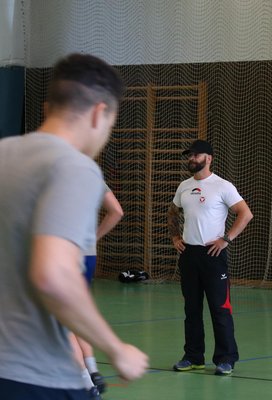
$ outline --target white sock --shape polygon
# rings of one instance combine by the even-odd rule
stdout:
[[[85,364],[90,374],[96,372],[98,372],[98,370],[95,357],[86,357],[85,359],[84,357]]]
[[[83,369],[81,373],[85,388],[87,389],[85,390],[90,390],[94,385],[91,379],[90,374],[87,368],[86,368],[84,369]]]

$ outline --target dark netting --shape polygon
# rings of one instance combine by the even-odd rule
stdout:
[[[195,138],[206,138],[213,144],[215,155],[213,171],[234,184],[251,208],[254,218],[245,231],[229,248],[229,259],[233,283],[256,286],[260,284],[267,285],[272,282],[271,257],[271,192],[270,163],[272,151],[271,138],[272,62],[266,60],[210,62],[193,62],[189,59],[184,63],[143,63],[141,51],[139,61],[116,65],[125,81],[127,88],[111,139],[99,159],[107,182],[124,208],[125,216],[119,225],[98,244],[98,276],[116,278],[120,272],[132,269],[147,271],[151,279],[159,281],[179,279],[177,268],[177,256],[168,236],[166,215],[168,207],[181,180],[188,177],[184,161],[181,157],[181,152]],[[34,130],[42,119],[42,105],[51,71],[48,67],[34,67],[30,65],[26,70],[26,131]],[[77,44],[73,50],[91,53],[93,49],[106,48],[110,36],[105,35],[103,43],[99,35],[91,37],[83,36],[87,16],[92,19],[92,2],[80,1],[67,11],[71,27],[76,28],[75,21],[82,21],[72,35]],[[142,2],[121,9],[119,20],[109,18],[109,11],[103,13],[102,4],[95,14],[102,22],[104,13],[108,32],[122,32],[121,23],[133,18],[131,8],[143,7]],[[155,9],[148,22],[156,24],[160,13],[169,13],[168,7],[162,7],[162,2],[152,2]],[[65,24],[61,7],[56,3],[54,18]],[[64,44],[70,38],[55,36],[54,40]],[[180,40],[172,31],[173,45]],[[46,50],[50,53],[51,36],[48,40]],[[138,32],[140,43],[147,40]],[[212,26],[215,20],[211,17],[210,21],[204,21]],[[165,41],[161,50],[163,57],[165,49]],[[64,54],[60,45],[59,56]],[[148,49],[153,49],[151,39]],[[232,26],[224,27],[231,32]],[[230,216],[228,224],[234,219]]]

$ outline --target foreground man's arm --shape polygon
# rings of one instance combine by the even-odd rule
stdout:
[[[33,237],[32,252],[32,256],[30,268],[30,279],[42,303],[47,309],[52,314],[64,325],[76,334],[105,353],[122,378],[126,380],[133,380],[139,378],[145,372],[148,367],[148,357],[142,352],[134,346],[124,343],[119,339],[99,312],[89,291],[79,268],[80,256],[80,251],[78,247],[72,243],[59,237],[42,235],[37,235]]]

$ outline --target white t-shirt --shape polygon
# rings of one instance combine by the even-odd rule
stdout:
[[[225,231],[225,223],[228,213],[228,209],[243,199],[233,184],[212,173],[209,177],[201,180],[197,180],[192,177],[182,182],[179,186],[174,197],[173,201],[176,206],[183,209],[184,215],[184,219],[183,240],[187,243],[193,245],[205,245],[209,242],[215,240],[224,235]]]

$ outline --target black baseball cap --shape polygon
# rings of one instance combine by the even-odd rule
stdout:
[[[194,153],[198,154],[201,153],[205,153],[211,155],[213,155],[213,149],[210,143],[204,140],[199,140],[201,139],[194,141],[188,149],[182,152],[182,155],[186,155],[190,153]]]

